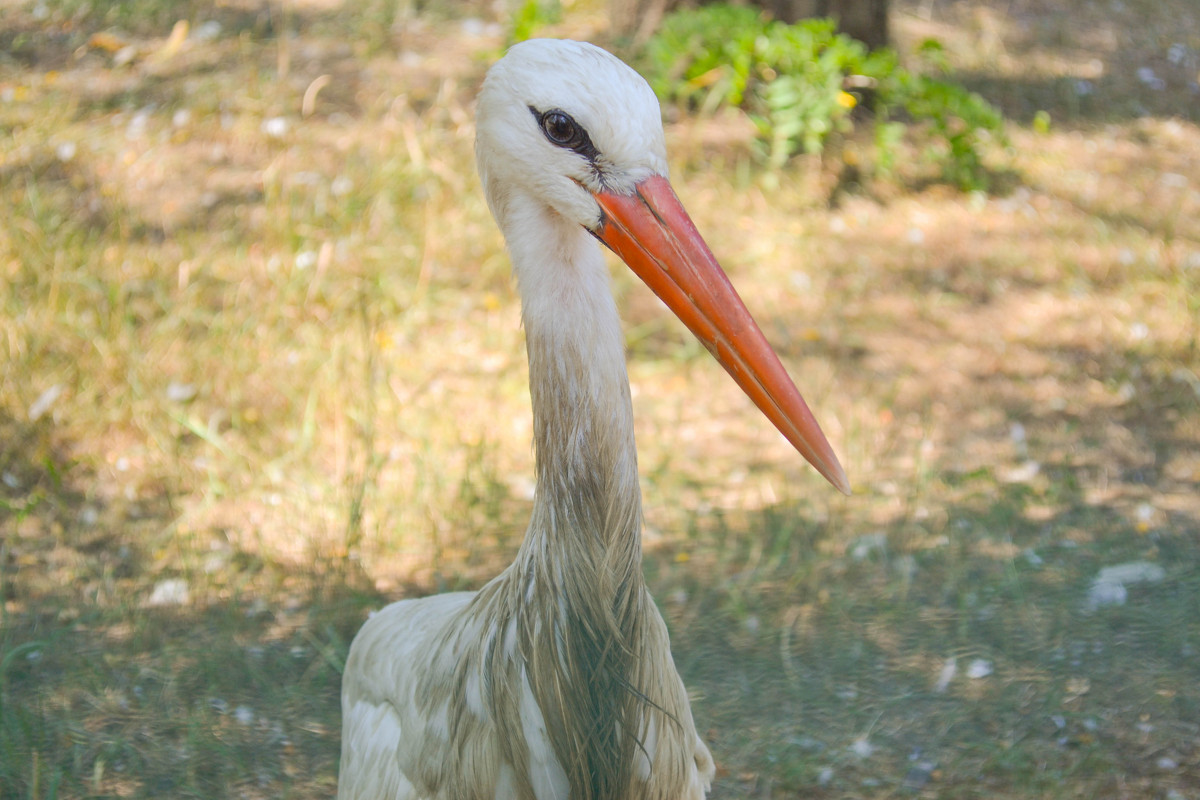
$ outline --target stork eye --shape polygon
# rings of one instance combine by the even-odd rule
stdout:
[[[581,130],[572,118],[564,112],[553,110],[542,115],[541,124],[546,136],[555,144],[570,148],[577,144],[581,139]]]
[[[600,155],[585,129],[568,114],[560,109],[552,109],[542,113],[530,105],[530,110],[548,140],[554,145],[568,149],[595,163]]]

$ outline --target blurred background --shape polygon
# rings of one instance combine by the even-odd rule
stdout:
[[[486,68],[514,41],[536,35],[589,39],[612,49],[644,73],[663,101],[674,186],[821,420],[856,489],[843,498],[807,467],[675,319],[623,268],[613,274],[625,322],[646,508],[645,575],[671,629],[674,653],[719,770],[712,797],[1200,798],[1200,8],[1191,0],[907,0],[696,7],[655,0],[420,3],[401,0],[3,0],[0,12],[0,797],[330,797],[335,790],[340,733],[339,680],[349,642],[369,611],[398,598],[480,585],[508,564],[522,536],[532,498],[531,426],[520,315],[506,256],[473,172],[473,99]]]

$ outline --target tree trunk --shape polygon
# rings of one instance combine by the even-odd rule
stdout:
[[[871,49],[887,46],[889,40],[888,25],[888,10],[889,0],[760,0],[756,3],[772,13],[775,18],[784,22],[793,23],[805,18],[818,17],[832,17],[836,19],[840,31],[864,43]]]
[[[863,42],[872,49],[885,46],[889,43],[888,16],[889,0],[749,0],[749,4],[763,8],[776,19],[790,23],[813,17],[832,17],[836,19],[840,31]],[[619,40],[642,42],[656,30],[664,14],[681,6],[690,5],[686,0],[609,0],[610,20],[613,34]]]
[[[616,40],[626,42],[641,43],[650,37],[658,27],[665,13],[683,5],[679,0],[609,0],[609,7],[611,30]]]

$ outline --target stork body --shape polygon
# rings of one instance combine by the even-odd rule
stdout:
[[[480,95],[477,116],[477,159],[490,206],[507,240],[520,292],[529,360],[537,481],[532,518],[514,563],[480,590],[395,602],[370,618],[352,643],[343,679],[343,732],[339,800],[687,800],[704,797],[714,774],[712,758],[694,725],[685,689],[674,667],[665,625],[642,580],[640,543],[641,503],[623,337],[597,237],[621,256],[705,342],[758,405],[834,484],[844,489],[845,476],[811,416],[669,188],[658,104],[644,80],[598,47],[572,42],[537,40],[518,45],[490,70]]]

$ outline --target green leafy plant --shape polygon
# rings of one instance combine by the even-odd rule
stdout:
[[[982,156],[987,141],[1003,135],[1003,119],[997,110],[978,95],[937,77],[949,68],[943,47],[935,40],[926,40],[915,52],[919,64],[929,75],[905,69],[892,49],[869,50],[861,43],[837,32],[833,20],[816,19],[790,25],[767,19],[756,9],[738,6],[713,5],[672,13],[646,47],[644,65],[652,86],[663,101],[709,111],[725,105],[742,108],[757,128],[756,151],[766,165],[774,170],[798,153],[821,153],[835,137],[845,137],[861,124],[874,124],[874,172],[885,176],[894,170],[897,148],[908,131],[927,137],[926,156],[940,167],[942,179],[965,190],[988,189],[989,175]]]
[[[524,0],[514,13],[510,21],[508,40],[510,44],[533,38],[542,27],[559,22],[562,15],[562,7],[558,0]]]

